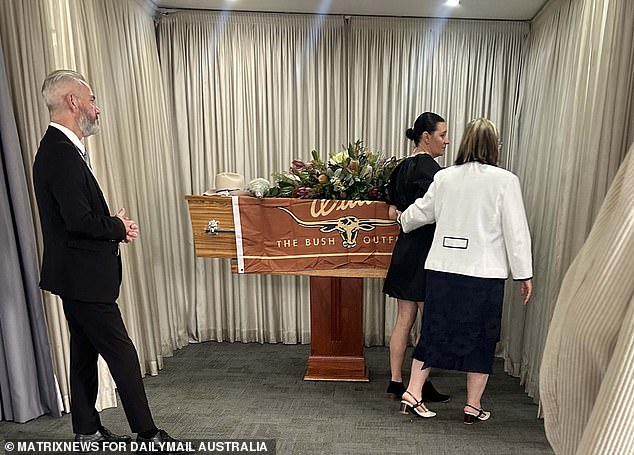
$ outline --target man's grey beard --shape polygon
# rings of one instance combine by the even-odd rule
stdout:
[[[93,122],[89,118],[84,112],[82,112],[79,119],[79,127],[83,137],[87,137],[96,134],[99,130],[99,124],[96,118]]]

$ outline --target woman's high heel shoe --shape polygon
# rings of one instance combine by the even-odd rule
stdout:
[[[477,412],[477,414],[469,411],[464,411],[464,424],[472,424],[479,420],[480,421],[485,421],[489,419],[492,414],[488,411],[484,411],[483,409],[472,406],[473,405],[466,404],[465,406],[470,408]]]
[[[407,415],[408,412],[419,417],[424,418],[430,418],[436,416],[436,413],[426,408],[422,400],[418,401],[416,399],[409,391],[405,391],[403,395],[407,394],[411,396],[414,400],[416,404],[412,404],[404,399],[401,401],[401,405],[400,410],[401,414]]]

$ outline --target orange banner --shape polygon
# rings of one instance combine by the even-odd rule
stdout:
[[[290,272],[302,270],[365,269],[370,268],[388,269],[392,251],[399,232],[398,224],[388,218],[388,206],[385,202],[364,201],[307,200],[299,199],[238,197],[239,220],[234,214],[236,225],[236,237],[238,248],[238,272],[243,273],[263,273]]]

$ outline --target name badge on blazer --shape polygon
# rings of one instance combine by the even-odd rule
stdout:
[[[468,249],[468,238],[453,237],[445,236],[443,238],[443,247],[449,248],[462,249]]]

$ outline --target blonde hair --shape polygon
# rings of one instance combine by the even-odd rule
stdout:
[[[477,118],[468,123],[461,141],[455,163],[457,165],[463,164],[469,162],[479,162],[484,164],[497,165],[499,156],[499,138],[498,131],[494,123],[485,118]]]
[[[45,102],[50,112],[53,112],[61,103],[66,95],[70,91],[68,88],[69,84],[78,84],[88,85],[84,77],[76,71],[63,69],[65,70],[57,70],[49,74],[44,80],[41,91]],[[60,90],[66,86],[67,90]]]

